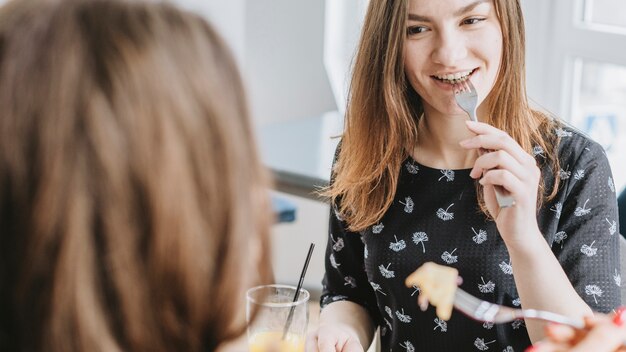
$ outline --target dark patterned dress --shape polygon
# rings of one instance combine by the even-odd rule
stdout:
[[[463,279],[462,289],[484,300],[512,307],[522,307],[513,277],[513,270],[507,249],[493,221],[489,221],[478,209],[475,181],[469,177],[470,170],[442,170],[426,167],[409,158],[402,165],[394,201],[380,222],[360,233],[348,232],[344,222],[331,210],[329,238],[326,253],[326,272],[323,282],[322,308],[339,300],[351,301],[364,306],[381,329],[382,351],[523,351],[530,343],[524,320],[501,324],[478,323],[455,311],[449,321],[439,321],[432,306],[422,313],[416,303],[419,288],[405,288],[404,279],[427,260],[456,268]],[[559,177],[562,183],[558,195],[540,210],[538,216],[539,227],[577,292],[594,311],[608,312],[620,305],[620,276],[616,195],[608,161],[601,147],[577,131],[559,128],[555,132],[560,136],[559,153],[562,170],[555,176],[547,166],[541,166],[547,190],[553,189],[554,177]],[[533,152],[540,165],[545,158],[543,150],[537,146]],[[556,296],[545,299],[559,300]]]

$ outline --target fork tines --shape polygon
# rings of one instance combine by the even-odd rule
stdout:
[[[471,92],[471,88],[469,86],[467,82],[467,80],[464,81],[455,83],[454,86],[454,94],[460,94],[464,92]]]

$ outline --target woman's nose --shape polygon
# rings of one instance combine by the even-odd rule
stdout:
[[[462,36],[454,32],[441,32],[435,47],[432,53],[432,60],[435,62],[444,66],[456,66],[458,62],[466,57],[468,52],[465,41],[464,41]]]

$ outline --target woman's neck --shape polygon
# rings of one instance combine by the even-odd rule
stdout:
[[[477,151],[468,151],[460,146],[458,142],[475,136],[467,128],[465,124],[467,117],[463,115],[445,115],[435,111],[426,110],[419,122],[418,129],[418,139],[417,143],[410,155],[419,163],[426,166],[439,169],[465,169],[473,167],[474,162],[478,156]]]

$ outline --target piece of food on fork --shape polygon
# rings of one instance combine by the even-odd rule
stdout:
[[[418,298],[418,304],[422,310],[426,309],[429,303],[436,307],[436,315],[443,320],[449,320],[452,312],[456,289],[460,281],[457,269],[450,267],[439,265],[428,261],[406,278],[405,283],[408,287],[415,286],[419,287],[420,291]]]

